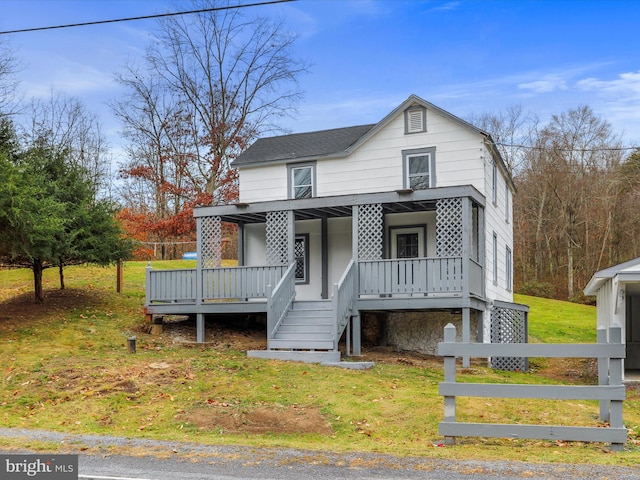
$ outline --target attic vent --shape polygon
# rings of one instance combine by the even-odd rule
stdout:
[[[426,131],[426,110],[422,107],[415,107],[410,109],[405,112],[405,133],[411,133],[422,132]]]

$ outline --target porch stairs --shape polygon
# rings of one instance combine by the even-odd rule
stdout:
[[[287,313],[272,338],[268,338],[268,349],[263,351],[249,351],[248,355],[252,357],[272,359],[300,361],[310,363],[328,363],[340,361],[340,351],[334,351],[334,345],[338,343],[334,338],[334,326],[336,322],[331,301],[326,299],[319,301],[294,301],[292,307]],[[340,337],[342,332],[337,332]]]

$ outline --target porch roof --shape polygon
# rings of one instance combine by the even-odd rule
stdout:
[[[470,185],[445,187],[421,190],[398,190],[389,192],[321,197],[302,199],[280,200],[250,203],[241,203],[219,206],[201,207],[194,210],[194,217],[220,216],[223,221],[233,223],[265,223],[267,212],[294,210],[296,220],[342,217],[348,217],[352,215],[352,207],[355,205],[382,204],[384,214],[435,210],[437,200],[446,198],[469,197],[473,202],[481,207],[485,207],[485,198],[476,188]]]
[[[609,280],[617,276],[619,282],[640,282],[640,258],[636,258],[626,262],[598,271],[592,277],[584,289],[584,293],[587,295],[596,295],[599,289]]]

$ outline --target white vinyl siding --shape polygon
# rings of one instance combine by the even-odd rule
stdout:
[[[318,159],[315,171],[315,196],[328,196],[393,191],[405,188],[402,151],[420,149],[431,146],[436,146],[435,170],[437,174],[437,186],[473,185],[486,196],[484,149],[483,139],[480,135],[435,112],[429,112],[427,132],[405,135],[404,114],[399,115],[347,157],[334,159]],[[240,201],[249,203],[258,201],[281,200],[289,198],[287,168],[285,162],[263,166],[253,166],[241,168],[239,173]]]

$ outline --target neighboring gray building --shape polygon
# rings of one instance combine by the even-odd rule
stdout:
[[[584,290],[585,295],[595,295],[597,303],[597,318],[598,326],[610,327],[612,323],[616,323],[622,327],[622,339],[626,346],[625,370],[640,370],[640,257],[600,271],[593,275]]]

